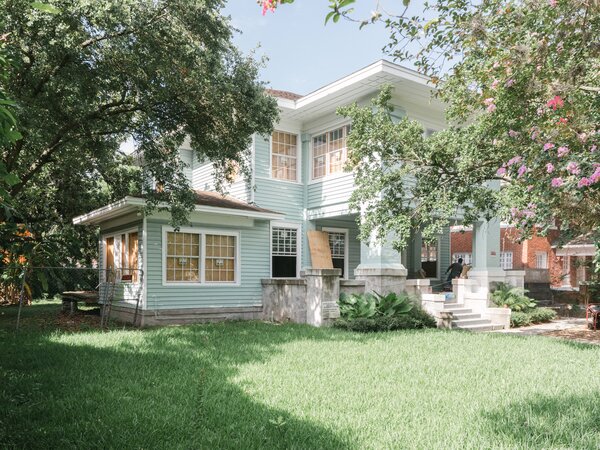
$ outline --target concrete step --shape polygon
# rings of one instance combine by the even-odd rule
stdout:
[[[480,315],[479,317],[467,319],[456,319],[452,321],[453,325],[457,326],[455,327],[463,328],[467,326],[474,325],[483,325],[487,324],[491,325],[491,321],[487,319],[483,319]]]
[[[482,332],[499,330],[503,328],[501,325],[492,325],[490,321],[489,323],[485,324],[478,324],[472,325],[458,326],[455,328],[460,329],[476,332]]]
[[[457,308],[453,309],[448,309],[450,310],[445,309],[442,311],[446,312],[450,312],[453,313],[454,316],[459,315],[469,314],[473,312],[471,309],[465,308]]]
[[[459,320],[474,319],[481,318],[481,314],[467,312],[465,313],[459,313],[453,312],[453,316],[455,320]]]

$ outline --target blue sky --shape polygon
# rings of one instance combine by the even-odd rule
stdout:
[[[292,5],[283,5],[274,13],[267,12],[264,17],[255,0],[230,0],[222,13],[231,16],[232,24],[243,33],[235,36],[235,44],[246,54],[256,49],[256,57],[265,56],[269,58],[261,74],[263,80],[269,83],[270,88],[292,91],[304,95],[384,57],[382,49],[389,39],[389,34],[382,24],[373,25],[358,29],[358,24],[340,20],[336,25],[331,22],[324,26],[324,18],[329,10],[327,0],[296,0]],[[361,18],[368,17],[376,2],[372,0],[358,0],[355,15]],[[388,2],[401,7],[400,0]]]

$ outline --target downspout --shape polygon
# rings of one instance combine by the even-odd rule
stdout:
[[[256,154],[256,132],[252,136],[252,140],[251,163],[251,177],[250,184],[251,182],[250,191],[250,204],[255,204],[255,172],[256,166],[255,162]]]

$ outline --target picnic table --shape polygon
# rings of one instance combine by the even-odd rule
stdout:
[[[66,291],[62,293],[62,297],[63,311],[68,311],[72,314],[77,310],[77,306],[78,302],[84,302],[88,305],[98,305],[99,294],[98,291]]]

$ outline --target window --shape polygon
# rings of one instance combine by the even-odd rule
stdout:
[[[324,228],[322,229],[328,233],[329,245],[332,258],[333,267],[338,268],[342,270],[341,278],[347,278],[347,270],[346,266],[347,260],[347,230],[328,228]]]
[[[332,174],[342,172],[348,156],[347,143],[347,138],[351,128],[350,125],[348,125],[313,137],[312,156],[312,178],[317,179]]]
[[[226,235],[216,235],[206,234],[205,282],[235,282],[235,237]]]
[[[104,265],[105,269],[113,271],[115,278],[121,281],[128,281],[137,282],[139,279],[139,256],[138,231],[132,231],[110,236],[106,236],[104,240],[105,244],[105,260]]]
[[[200,241],[200,235],[196,233],[167,232],[166,267],[166,282],[199,282]]]
[[[437,278],[437,240],[429,243],[423,242],[421,250],[421,265],[426,274],[426,278]]]
[[[298,251],[298,228],[294,227],[274,226],[272,229],[272,247],[271,251],[272,265],[272,277],[297,277]]]
[[[458,259],[461,258],[463,259],[463,264],[466,265],[471,264],[471,253],[454,253],[453,255],[452,262],[458,262]]]
[[[239,265],[238,246],[238,233],[217,233],[210,231],[186,229],[177,232],[173,230],[165,229],[163,238],[164,246],[164,283],[217,284],[229,284],[238,282],[237,270]]]
[[[278,131],[275,131],[272,136],[271,163],[271,176],[275,179],[291,181],[297,181],[297,135]]]
[[[512,270],[513,268],[513,252],[500,252],[500,265],[502,269],[507,270]]]
[[[536,268],[541,269],[546,269],[548,268],[547,261],[547,253],[545,252],[536,252],[535,257],[536,255]]]

